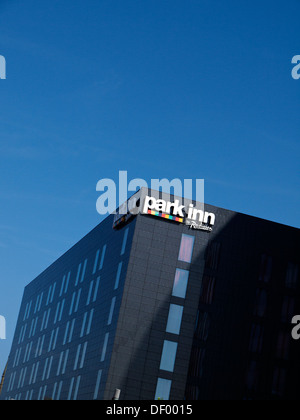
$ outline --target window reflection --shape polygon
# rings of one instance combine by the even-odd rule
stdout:
[[[179,261],[188,262],[186,263],[191,263],[194,246],[195,237],[193,236],[183,234],[182,236],[180,248],[179,257]]]
[[[185,299],[186,295],[187,287],[188,283],[189,273],[187,270],[177,269],[176,271],[173,289],[172,296],[177,297]]]
[[[172,384],[172,382],[173,381],[169,380],[158,378],[158,381],[156,391],[155,400],[163,400],[168,401],[170,397],[170,393]]]
[[[171,304],[170,307],[168,320],[166,332],[179,335],[178,334],[180,333],[182,319],[183,311],[183,307],[178,305]]]
[[[160,369],[163,370],[170,372],[173,372],[174,370],[175,363],[177,351],[178,344],[175,342],[167,341],[167,339],[164,343],[164,344],[161,361]]]

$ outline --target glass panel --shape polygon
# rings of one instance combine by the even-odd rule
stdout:
[[[289,262],[286,277],[286,285],[287,287],[292,289],[296,289],[298,280],[298,267],[296,264],[290,263]]]
[[[189,273],[187,270],[177,269],[176,272],[173,290],[172,295],[175,297],[177,297],[185,299],[186,295],[186,292],[188,283]]]
[[[180,332],[181,325],[183,312],[183,307],[178,305],[171,304],[170,307],[169,315],[166,332],[174,334],[179,334]]]
[[[159,378],[158,380],[155,397],[155,400],[169,400],[172,383],[172,381],[170,380],[163,379]]]
[[[107,325],[111,325],[113,317],[116,300],[116,298],[115,296],[112,300],[111,305],[110,312]]]
[[[128,236],[129,230],[129,228],[127,228],[124,234],[123,244],[122,245],[121,256],[124,255],[126,248]]]
[[[107,347],[109,338],[109,334],[108,332],[105,336],[103,348],[102,352],[101,361],[102,362],[104,362],[106,355]]]
[[[166,371],[173,372],[174,370],[176,356],[178,344],[174,342],[169,341],[165,340],[164,344],[161,361],[160,369]]]
[[[193,236],[183,234],[182,236],[180,248],[179,257],[178,256],[179,261],[181,261],[189,263],[191,262],[192,258],[195,237]]]
[[[115,286],[114,290],[117,290],[119,286],[120,279],[122,267],[123,262],[119,263],[117,274],[116,279]]]
[[[94,398],[92,399],[96,400],[98,398],[99,390],[101,382],[102,375],[102,371],[101,369],[98,373],[96,385],[94,394]]]

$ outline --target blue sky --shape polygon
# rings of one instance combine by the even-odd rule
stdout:
[[[0,80],[1,112],[0,117],[0,314],[7,318],[7,341],[0,341],[0,372],[4,367],[10,347],[24,286],[98,223],[100,218],[96,211],[96,182],[102,178],[117,178],[119,170],[128,170],[129,178],[204,178],[206,202],[233,210],[299,227],[299,186],[300,81],[291,79],[292,57],[300,54],[299,29],[300,0],[278,1],[168,0],[63,0],[39,1],[0,0],[0,52],[7,60],[7,80]]]

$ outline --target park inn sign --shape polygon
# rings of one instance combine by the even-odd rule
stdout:
[[[215,224],[216,218],[215,214],[204,210],[204,204],[199,204],[198,209],[189,199],[184,202],[188,204],[183,204],[181,199],[177,197],[174,201],[170,201],[170,194],[164,194],[164,199],[148,195],[144,191],[139,191],[120,207],[114,216],[113,229],[120,229],[136,216],[138,214],[158,217],[173,222],[186,225],[191,229],[202,230],[207,232],[211,232]]]
[[[212,226],[214,226],[216,218],[214,213],[207,212],[201,209],[196,209],[192,203],[189,204],[189,206],[181,205],[179,199],[172,202],[161,199],[157,199],[153,197],[146,196],[144,203],[143,209],[142,213],[154,216],[159,217],[179,223],[184,223],[192,229],[203,230],[210,232],[212,231]]]

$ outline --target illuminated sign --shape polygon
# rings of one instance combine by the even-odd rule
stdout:
[[[211,232],[216,220],[215,213],[207,212],[202,209],[195,208],[194,204],[191,203],[186,206],[181,204],[178,198],[174,202],[143,195],[139,192],[120,207],[114,218],[113,227],[115,229],[120,229],[134,218],[139,213],[152,216],[157,217],[180,224],[184,224],[191,229],[202,230],[207,232]]]
[[[175,200],[174,202],[169,202],[161,199],[157,199],[153,197],[146,196],[143,209],[143,214],[146,214],[162,218],[179,223],[184,223],[192,229],[202,230],[210,232],[212,231],[212,227],[215,223],[215,214],[198,209],[191,203],[188,207],[181,205],[179,200]]]

